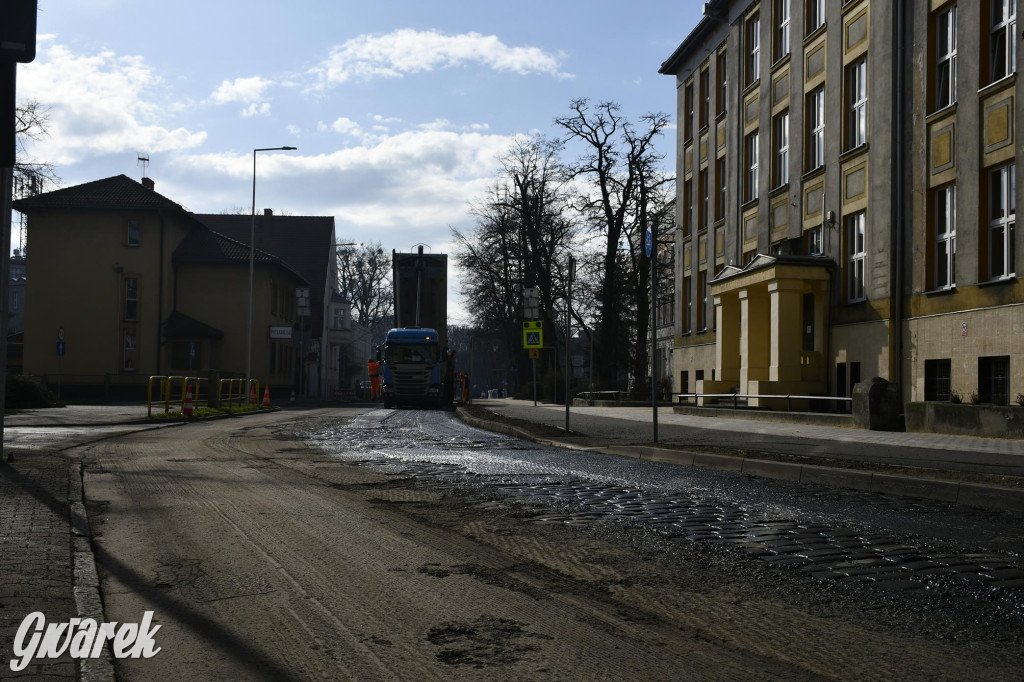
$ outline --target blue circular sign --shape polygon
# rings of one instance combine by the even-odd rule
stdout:
[[[652,254],[653,250],[653,243],[654,239],[653,234],[653,229],[650,227],[648,227],[645,234],[645,253],[648,258],[650,258]]]

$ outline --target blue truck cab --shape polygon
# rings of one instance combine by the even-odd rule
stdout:
[[[389,329],[380,352],[380,372],[382,398],[385,407],[419,404],[440,406],[446,392],[445,351],[440,345],[440,336],[435,329],[423,327],[406,327]]]

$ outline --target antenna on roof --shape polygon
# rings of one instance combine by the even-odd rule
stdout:
[[[141,153],[137,153],[137,166],[140,165],[143,167],[142,177],[146,179],[146,170],[150,162],[150,158],[149,154]]]

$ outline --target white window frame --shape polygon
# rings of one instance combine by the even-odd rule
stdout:
[[[777,187],[787,184],[789,180],[789,149],[790,145],[789,134],[789,111],[784,111],[775,118],[774,132],[775,136],[775,184]]]
[[[935,257],[934,286],[936,290],[955,288],[956,283],[955,263],[956,248],[957,204],[955,183],[935,190]],[[945,277],[941,276],[945,270]]]
[[[1016,72],[1016,47],[1017,43],[1016,26],[1016,0],[990,0],[990,69],[991,83],[999,80]]]
[[[808,166],[811,171],[824,165],[825,119],[825,97],[824,88],[820,88],[811,93],[808,109],[809,132],[808,147],[809,151]]]
[[[748,44],[747,67],[747,81],[748,85],[753,83],[758,80],[760,71],[760,19],[759,15],[755,15],[747,21],[747,36]]]
[[[807,230],[807,245],[808,255],[823,255],[824,251],[823,238],[824,227],[819,225]]]
[[[127,322],[136,322],[138,319],[138,299],[139,277],[125,277],[123,292],[124,296],[123,303],[123,320]],[[129,313],[130,303],[132,304],[133,312]]]
[[[776,0],[776,53],[775,57],[776,61],[790,54],[791,48],[791,0]]]
[[[807,12],[807,34],[809,35],[825,24],[825,0],[807,0],[806,8]]]
[[[847,233],[848,271],[848,278],[847,301],[852,302],[862,301],[866,299],[865,277],[866,273],[866,214],[863,210],[847,217],[846,222]]]
[[[746,182],[746,197],[747,201],[752,201],[759,198],[759,131],[754,131],[747,136],[746,141],[746,155],[748,163]]]
[[[956,102],[957,60],[957,6],[954,4],[940,11],[936,17],[935,33],[936,37],[935,74],[935,99],[936,109],[941,109]],[[945,50],[942,49],[945,44]]]
[[[867,139],[867,129],[866,125],[867,113],[867,66],[865,57],[851,64],[848,71],[849,75],[849,149],[854,149],[866,143]]]
[[[988,265],[989,280],[1012,278],[1015,274],[1015,163],[992,170],[990,176],[989,201]]]
[[[141,240],[141,222],[137,220],[128,220],[125,241],[125,246],[140,246]]]

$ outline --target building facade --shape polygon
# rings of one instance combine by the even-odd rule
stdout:
[[[249,247],[248,228],[242,240],[216,230],[199,217],[155,191],[152,180],[135,181],[123,175],[20,199],[13,206],[30,217],[28,237],[34,256],[26,265],[34,285],[26,287],[23,373],[53,384],[60,373],[65,395],[141,398],[150,376],[188,375],[200,376],[217,369],[223,378],[246,376],[248,348]],[[328,363],[318,364],[328,340],[327,315],[344,320],[343,303],[329,298],[335,286],[333,218],[294,218],[317,226],[315,230],[288,230],[283,238],[291,247],[283,254],[259,247],[276,247],[273,240],[258,243],[254,253],[251,375],[280,395],[305,388],[312,396],[328,397],[341,380]],[[296,295],[298,289],[319,289],[304,346]],[[253,219],[243,216],[246,227]]]
[[[677,282],[679,317],[674,345],[675,387],[678,392],[849,396],[855,383],[878,376],[898,384],[904,401],[949,399],[951,394],[1002,404],[1024,391],[1024,354],[1018,341],[1024,326],[1024,287],[1015,276],[1021,246],[1015,241],[1016,167],[1022,148],[1014,133],[1024,122],[1016,21],[1018,0],[943,1],[933,0],[761,0],[757,2],[708,2],[703,19],[661,68],[661,73],[675,76],[678,90],[677,198]]]

